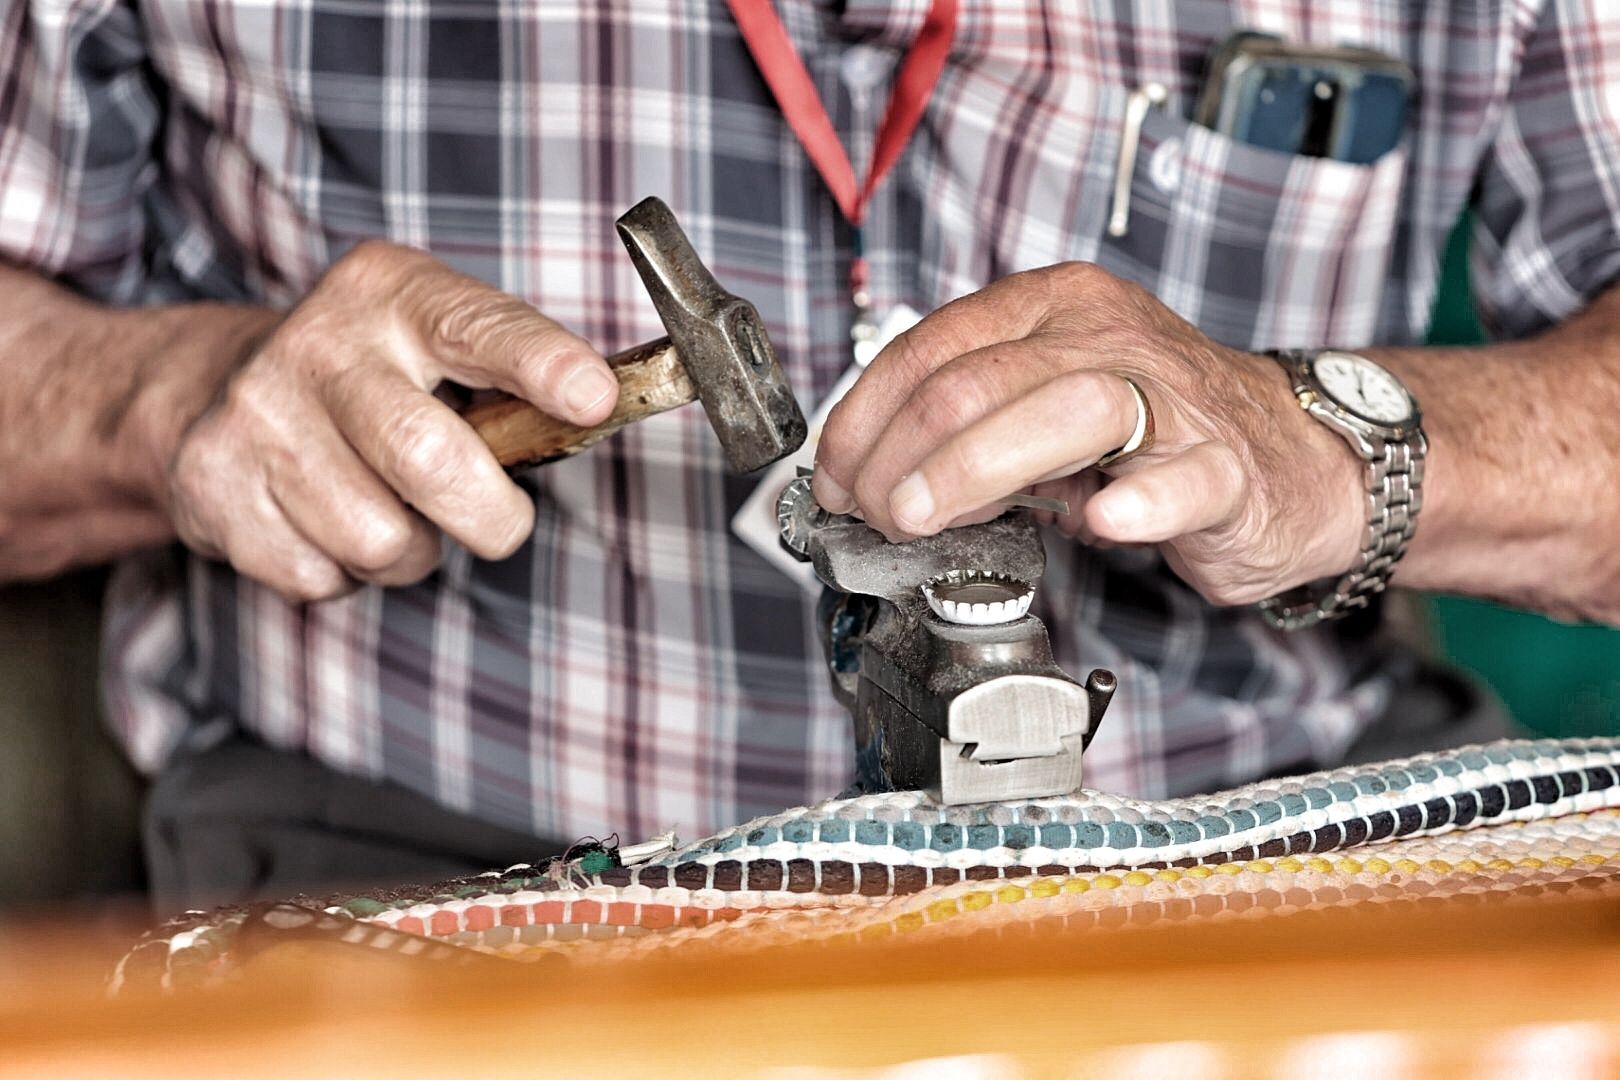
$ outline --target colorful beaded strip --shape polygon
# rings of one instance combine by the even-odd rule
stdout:
[[[751,821],[639,866],[618,865],[618,852],[596,846],[584,857],[491,873],[381,898],[351,897],[303,908],[193,913],[154,932],[120,965],[123,977],[146,973],[166,984],[213,977],[228,959],[244,926],[329,931],[354,943],[423,953],[426,939],[467,947],[434,953],[442,958],[489,953],[530,959],[576,941],[658,934],[669,942],[749,928],[749,942],[916,929],[1028,899],[1069,926],[1454,894],[1511,892],[1544,887],[1607,887],[1620,872],[1620,793],[1620,738],[1506,742],[1249,786],[1218,795],[1149,803],[1085,791],[1066,797],[944,808],[911,791],[834,800]],[[1032,908],[1019,907],[1013,921],[1036,917]],[[1349,857],[1328,854],[1377,844]]]

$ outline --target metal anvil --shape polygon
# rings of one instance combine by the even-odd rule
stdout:
[[[1039,535],[1026,513],[1015,511],[988,523],[957,528],[904,544],[893,544],[857,518],[829,514],[814,502],[806,476],[785,488],[777,506],[782,542],[796,557],[809,562],[828,589],[819,614],[835,694],[853,715],[859,787],[867,791],[922,789],[944,805],[1066,794],[1081,786],[1081,759],[1116,688],[1114,673],[1098,668],[1081,687],[1055,664],[1044,624],[1026,610],[1046,559]]]

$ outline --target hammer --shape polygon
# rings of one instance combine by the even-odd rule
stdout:
[[[705,266],[664,202],[649,196],[617,219],[616,227],[669,335],[607,357],[621,385],[613,414],[596,427],[584,428],[547,415],[523,400],[503,394],[477,401],[461,413],[509,470],[549,463],[578,453],[629,424],[698,399],[702,403],[733,470],[743,473],[754,471],[797,451],[806,438],[808,427],[754,306],[724,289]]]

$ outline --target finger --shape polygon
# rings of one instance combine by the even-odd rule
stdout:
[[[922,381],[877,437],[862,461],[857,464],[850,495],[872,524],[895,538],[908,532],[894,523],[889,507],[892,490],[924,457],[972,424],[1061,373],[1064,357],[1044,342],[1022,340],[976,350],[953,359]]]
[[[1115,478],[1086,504],[1086,524],[1098,537],[1117,543],[1157,543],[1227,524],[1240,511],[1247,485],[1240,461],[1232,450],[1219,443],[1205,441],[1163,462],[1146,465],[1126,476]]]
[[[193,424],[177,449],[169,470],[169,511],[178,538],[193,550],[209,558],[226,558],[240,573],[268,585],[293,602],[315,601],[351,592],[356,583],[340,567],[293,528],[271,494],[266,481],[266,463],[298,454],[301,443],[282,436],[308,429],[309,402],[280,399],[244,377],[233,381],[219,402]]]
[[[404,373],[386,364],[352,366],[322,386],[323,402],[340,432],[368,466],[405,501],[479,557],[502,560],[512,554],[533,531],[534,507],[531,498],[506,475],[485,443],[469,425],[439,399],[415,386]]]
[[[817,450],[814,489],[818,503],[835,512],[846,512],[853,504],[850,493],[861,462],[922,381],[955,358],[999,343],[1015,341],[1035,330],[1044,316],[1047,298],[1042,290],[1031,287],[1031,274],[1016,274],[943,306],[891,342],[876,358],[827,419]]]
[[[930,535],[954,519],[1038,482],[1081,470],[1128,437],[1136,415],[1134,399],[1123,379],[1107,372],[1069,371],[1037,383],[1023,395],[962,428],[927,453],[904,478],[885,491],[888,477],[883,470],[899,461],[910,430],[901,418],[872,453],[872,462],[857,482],[857,495],[886,497],[884,516],[906,536]]]
[[[340,566],[301,535],[286,519],[266,489],[259,489],[244,512],[233,514],[222,545],[227,559],[238,573],[267,585],[292,603],[306,603],[335,598],[353,591],[358,585]]]
[[[438,373],[470,386],[499,388],[524,399],[550,414],[585,427],[603,422],[613,410],[619,390],[618,380],[600,353],[587,342],[516,297],[434,262],[418,273],[401,306]]]
[[[291,525],[308,541],[344,568],[352,578],[386,586],[413,584],[428,575],[438,563],[440,552],[439,536],[427,520],[403,503],[356,453],[334,427],[322,423],[305,433],[305,444],[298,455],[273,459],[266,478],[270,493]]]

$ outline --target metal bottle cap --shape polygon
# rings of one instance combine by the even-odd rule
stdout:
[[[1034,586],[1001,573],[978,570],[952,570],[933,579],[923,586],[923,592],[932,611],[943,620],[960,625],[996,625],[1016,621],[1027,614],[1034,595]]]

